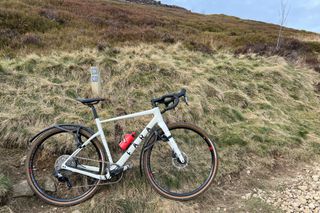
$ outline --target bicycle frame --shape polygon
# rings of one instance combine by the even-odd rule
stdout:
[[[93,178],[102,180],[106,180],[111,178],[110,171],[117,168],[118,166],[123,167],[123,171],[128,170],[129,166],[125,166],[125,164],[136,149],[141,143],[145,138],[152,128],[157,125],[162,129],[166,137],[169,139],[168,144],[174,152],[181,162],[185,162],[184,158],[181,152],[176,143],[163,119],[160,109],[157,107],[153,108],[153,109],[145,111],[113,118],[105,120],[100,120],[100,118],[96,118],[95,120],[98,131],[93,135],[86,141],[76,150],[72,153],[66,161],[62,164],[61,168],[73,172],[85,175]],[[144,116],[153,115],[152,119],[140,134],[133,142],[126,151],[120,158],[116,163],[114,163],[107,142],[107,141],[101,124],[115,121],[127,119]],[[74,157],[92,141],[95,137],[100,137],[109,162],[111,166],[107,171],[105,175],[101,175],[95,174],[100,171],[98,167],[89,166],[85,165],[81,165],[85,170],[67,166],[66,164],[70,159]]]

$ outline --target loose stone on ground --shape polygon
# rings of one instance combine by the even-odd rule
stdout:
[[[250,197],[258,198],[267,203],[286,212],[320,212],[320,164],[314,164],[306,167],[294,177],[290,178],[286,178],[279,182],[277,189],[271,191],[258,189],[254,189],[252,193],[248,193],[241,198],[248,200],[252,198]]]

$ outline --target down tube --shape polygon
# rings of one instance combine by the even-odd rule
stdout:
[[[135,140],[130,146],[127,150],[121,157],[116,164],[120,166],[124,166],[124,165],[136,149],[145,138],[149,132],[149,130],[153,128],[156,124],[157,123],[157,119],[158,118],[154,117],[147,126]]]

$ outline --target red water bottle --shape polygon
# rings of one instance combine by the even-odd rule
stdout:
[[[127,149],[134,140],[136,135],[136,132],[132,132],[131,134],[125,134],[122,141],[119,144],[120,148],[124,151],[127,150]]]

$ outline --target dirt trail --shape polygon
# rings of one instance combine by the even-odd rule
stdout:
[[[273,189],[266,190],[256,189],[251,193],[246,194],[243,199],[249,199],[253,198],[260,199],[264,202],[273,206],[286,212],[320,212],[320,163],[317,162],[310,165],[305,165],[297,171],[292,170],[284,177],[273,178],[271,183],[273,184]]]
[[[312,164],[305,164],[297,165],[296,168],[284,169],[277,171],[267,179],[258,180],[259,184],[253,184],[255,187],[250,187],[250,180],[238,180],[233,182],[231,186],[225,186],[217,189],[220,195],[217,198],[217,202],[212,204],[212,212],[320,212],[320,162],[315,162]],[[36,197],[30,197],[10,198],[9,202],[4,206],[0,206],[0,213],[11,212],[81,212],[81,205],[69,208],[59,208],[45,204]],[[25,179],[24,171],[24,167],[21,160],[25,154],[24,150],[14,149],[16,150],[0,148],[0,171],[9,177],[13,184]]]

